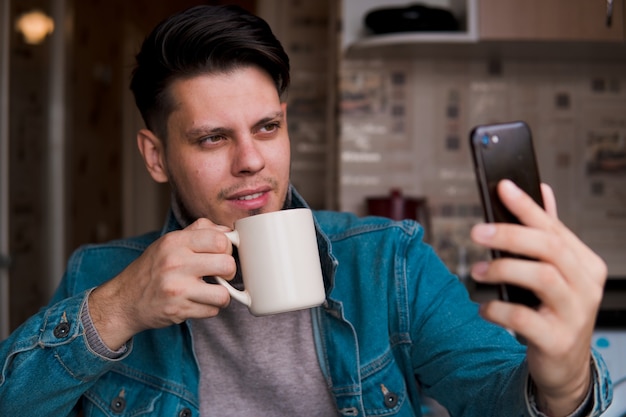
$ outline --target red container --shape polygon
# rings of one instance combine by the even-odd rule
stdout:
[[[430,215],[426,198],[404,197],[400,189],[392,189],[389,196],[381,197],[366,197],[368,215],[381,216],[396,220],[410,219],[418,221],[425,229],[425,241],[430,241]]]

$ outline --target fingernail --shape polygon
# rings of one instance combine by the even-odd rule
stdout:
[[[521,194],[521,190],[520,189],[513,181],[506,179],[502,181],[502,185],[505,189],[505,191],[513,196],[518,195],[516,194]]]
[[[487,304],[485,303],[481,303],[479,306],[479,315],[483,318],[487,309]]]
[[[496,230],[495,225],[488,223],[476,224],[472,229],[472,237],[476,240],[480,241],[480,242],[488,240],[495,234]]]
[[[471,273],[472,277],[473,277],[478,280],[479,280],[484,277],[486,273],[489,266],[488,262],[482,261],[484,262],[478,262],[472,266]]]

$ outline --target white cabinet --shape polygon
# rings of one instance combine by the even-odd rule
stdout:
[[[369,11],[378,8],[405,7],[416,2],[397,0],[342,0],[340,9],[342,24],[341,46],[343,52],[359,54],[368,51],[378,53],[403,53],[412,48],[416,48],[418,53],[435,51],[445,44],[448,51],[480,51],[483,43],[524,41],[536,43],[597,43],[611,44],[610,48],[623,50],[626,43],[626,23],[625,0],[613,0],[611,26],[607,25],[607,0],[423,0],[421,4],[450,10],[460,23],[460,30],[453,32],[408,32],[385,34],[369,34],[363,21]]]
[[[478,29],[477,12],[477,0],[423,0],[420,4],[433,7],[444,8],[451,11],[460,24],[460,30],[455,32],[420,32],[374,35],[368,35],[364,22],[365,15],[373,9],[387,7],[404,7],[416,3],[399,0],[343,0],[341,11],[343,30],[342,47],[344,51],[350,48],[362,48],[392,44],[407,44],[419,42],[431,42],[435,43],[446,42],[473,42],[477,40]]]

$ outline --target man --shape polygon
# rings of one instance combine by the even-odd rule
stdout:
[[[231,303],[225,287],[206,282],[204,277],[219,276],[238,282],[236,255],[224,233],[232,228],[235,220],[246,216],[307,205],[289,184],[289,144],[286,103],[280,99],[290,83],[288,58],[265,22],[237,8],[200,6],[170,17],[150,34],[139,52],[131,86],[147,127],[137,134],[138,147],[154,180],[172,185],[172,209],[161,232],[79,249],[70,259],[66,275],[49,306],[23,324],[0,347],[0,415],[61,416],[73,415],[238,416],[420,415],[421,394],[437,398],[454,416],[515,416],[530,415],[575,416],[598,415],[610,402],[610,381],[601,359],[590,348],[593,326],[606,275],[605,264],[558,221],[552,192],[545,186],[546,213],[509,182],[498,186],[502,200],[525,225],[477,225],[471,233],[476,243],[537,258],[539,262],[508,259],[475,265],[471,273],[479,282],[519,284],[535,291],[543,303],[537,310],[497,301],[484,304],[480,314],[459,282],[421,239],[423,231],[415,222],[393,222],[380,218],[359,219],[347,213],[315,212],[327,297],[322,307],[265,317],[252,317],[240,303]],[[503,328],[510,329],[528,341],[526,349]]]

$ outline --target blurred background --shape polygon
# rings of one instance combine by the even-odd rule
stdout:
[[[425,0],[419,3],[388,0],[242,0],[238,1],[158,0],[0,0],[0,341],[47,302],[62,277],[69,254],[80,245],[101,242],[160,228],[169,202],[169,189],[150,180],[136,149],[135,134],[142,124],[128,87],[134,56],[143,38],[155,24],[173,12],[198,4],[237,4],[266,18],[292,58],[292,85],[288,94],[290,136],[292,141],[292,181],[312,207],[419,220],[426,227],[427,239],[478,300],[497,296],[491,287],[474,285],[467,278],[469,264],[489,255],[469,242],[469,228],[483,219],[468,148],[468,132],[477,124],[523,120],[532,128],[542,179],[554,187],[562,220],[608,262],[609,276],[593,345],[603,351],[614,377],[616,398],[626,398],[626,194],[626,65],[625,0]],[[616,404],[610,416],[626,416],[626,404]],[[447,415],[429,402],[430,415]]]
[[[293,178],[315,208],[333,204],[325,200],[334,194],[325,182],[328,163],[326,112],[333,108],[326,104],[329,89],[329,3],[325,1],[201,1],[195,0],[165,1],[144,1],[2,0],[0,28],[2,45],[1,171],[1,250],[1,339],[46,303],[60,280],[69,254],[80,245],[101,242],[160,228],[169,202],[169,187],[154,183],[146,172],[136,146],[135,133],[143,125],[128,86],[135,55],[144,37],[159,21],[172,13],[197,4],[237,4],[265,17],[288,48],[292,59],[294,83],[290,93],[290,129],[302,140],[294,140]]]
[[[374,0],[245,0],[237,1],[149,0],[2,0],[0,12],[0,272],[0,340],[46,303],[61,278],[69,254],[80,245],[105,241],[161,227],[169,200],[169,189],[150,180],[136,150],[135,133],[142,124],[128,87],[134,56],[144,36],[157,22],[173,12],[197,4],[239,4],[267,19],[292,58],[293,82],[288,98],[293,158],[292,179],[312,207],[419,219],[426,225],[429,239],[450,268],[464,280],[470,263],[488,255],[468,242],[469,227],[483,218],[468,150],[468,133],[475,124],[525,119],[533,131],[543,179],[555,188],[561,219],[606,259],[611,275],[603,308],[611,317],[626,306],[626,46],[624,0],[525,0],[430,0],[419,3],[428,9],[408,10],[411,2]],[[466,283],[476,299],[494,295],[492,290]],[[370,12],[383,8],[393,11],[382,19]]]

